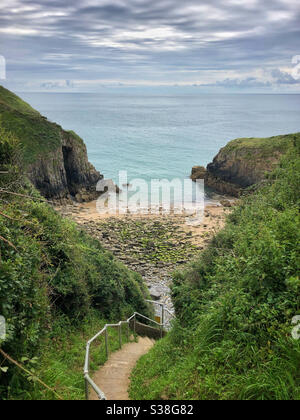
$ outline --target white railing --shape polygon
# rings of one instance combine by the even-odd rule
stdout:
[[[161,337],[163,337],[164,328],[165,324],[165,311],[167,311],[170,315],[174,317],[174,315],[164,306],[166,305],[153,301],[147,300],[147,302],[160,305],[162,309],[162,319],[160,323],[145,316],[137,312],[136,312],[129,318],[125,321],[121,321],[115,324],[106,324],[103,329],[87,342],[85,360],[84,369],[85,389],[86,399],[89,400],[89,387],[91,386],[97,395],[100,400],[106,400],[104,392],[100,390],[98,386],[93,381],[89,374],[90,356],[90,347],[92,343],[104,334],[105,336],[105,341],[106,357],[109,358],[109,343],[108,328],[118,328],[119,342],[119,348],[122,349],[122,325],[127,324],[127,338],[129,342],[130,323],[133,322],[133,328],[134,334],[136,331],[136,318],[139,317],[153,323],[160,328],[161,333]]]

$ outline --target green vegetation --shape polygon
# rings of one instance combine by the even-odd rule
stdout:
[[[23,159],[26,164],[29,164],[35,161],[39,155],[54,151],[61,143],[61,127],[48,121],[26,103],[9,91],[0,86],[0,125],[9,132],[19,139],[19,140],[23,146]]]
[[[54,151],[61,146],[62,137],[66,138],[70,137],[77,142],[80,147],[85,146],[81,138],[72,131],[66,132],[58,125],[49,121],[37,111],[30,107],[27,103],[11,92],[0,86],[0,125],[9,132],[18,138],[23,146],[23,160],[25,164],[30,164],[36,161],[37,157],[44,156]]]
[[[231,141],[222,149],[225,153],[234,152],[240,151],[244,153],[250,153],[249,157],[253,156],[251,152],[258,151],[263,156],[273,157],[274,153],[278,152],[281,154],[287,153],[294,145],[295,143],[300,141],[300,133],[285,135],[275,136],[268,138],[244,138],[238,139]],[[254,158],[257,158],[256,154]]]
[[[174,278],[173,295],[177,316],[177,320],[172,332],[140,360],[132,376],[131,395],[132,399],[214,399],[285,400],[300,399],[300,341],[291,337],[293,316],[300,314],[299,246],[300,240],[299,206],[300,202],[300,175],[299,140],[298,136],[289,155],[284,158],[280,166],[269,178],[269,183],[254,194],[245,198],[229,217],[225,228],[219,233],[197,261],[185,273],[177,273]]]
[[[84,353],[87,341],[103,328],[107,321],[99,319],[99,315],[96,311],[91,313],[81,321],[80,325],[73,326],[71,321],[64,319],[59,319],[53,323],[51,337],[43,341],[37,358],[29,359],[25,357],[21,359],[24,366],[36,375],[49,386],[53,389],[65,400],[85,400],[85,394],[83,376],[83,363]],[[32,382],[32,387],[23,389],[21,386],[22,381],[19,374],[13,381],[8,391],[8,399],[33,400],[51,400],[56,399],[54,393],[37,384],[39,383]],[[92,373],[98,369],[106,360],[104,336],[94,343],[90,350],[90,372]],[[112,352],[119,349],[119,341],[117,329],[109,329],[109,351]],[[122,343],[127,342],[126,326],[123,326]]]
[[[0,104],[8,106],[16,111],[21,112],[19,113],[26,114],[35,116],[39,116],[41,115],[28,104],[22,100],[16,95],[10,91],[1,86],[0,87]]]
[[[22,152],[22,146],[17,138],[1,129],[0,134],[0,173],[0,187],[7,190],[13,184],[13,193],[29,195],[33,198],[0,192],[0,314],[7,319],[7,336],[4,342],[0,344],[2,349],[17,361],[29,365],[42,366],[38,372],[41,377],[55,386],[58,392],[62,391],[63,395],[78,398],[81,391],[83,396],[83,384],[79,378],[79,366],[83,366],[86,338],[107,320],[121,320],[136,310],[149,315],[149,310],[144,300],[147,293],[140,276],[130,271],[102,248],[99,242],[78,229],[74,223],[59,216],[24,179],[17,155]],[[0,356],[0,398],[33,398],[38,395],[43,396],[40,387],[29,382],[19,369],[10,364]],[[69,372],[73,363],[75,368],[73,373]]]

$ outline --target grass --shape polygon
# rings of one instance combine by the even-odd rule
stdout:
[[[70,138],[75,141],[80,148],[86,148],[83,141],[74,131],[64,131],[59,125],[49,121],[20,98],[8,90],[0,86],[0,126],[17,137],[23,146],[23,159],[25,164],[31,164],[41,157],[46,158],[47,154],[51,154],[61,146],[63,137],[66,139]]]
[[[299,361],[300,343],[296,343],[283,337],[278,343],[278,353],[271,360],[267,360],[265,352],[272,349],[245,348],[229,341],[221,346],[216,343],[208,343],[207,334],[201,334],[191,331],[189,337],[187,333],[182,333],[176,325],[174,330],[165,338],[156,344],[149,353],[141,358],[132,374],[130,393],[132,399],[141,400],[251,400],[300,400],[299,373]]]
[[[80,327],[74,328],[71,324],[68,330],[65,324],[56,323],[53,328],[52,337],[45,341],[40,351],[37,359],[27,361],[26,365],[30,370],[34,369],[36,375],[41,379],[65,400],[85,400],[85,389],[83,375],[83,368],[85,357],[86,342],[102,329],[108,321],[99,319],[98,315],[95,312],[83,320]],[[57,399],[54,394],[47,390],[37,383],[35,383],[32,389],[24,392],[18,387],[14,387],[8,397],[8,399],[28,400],[53,400]],[[107,361],[106,356],[104,337],[102,337],[91,346],[90,359],[90,374],[94,372]],[[119,339],[117,329],[109,328],[109,349],[111,353],[119,349]],[[122,343],[127,343],[127,334],[125,326],[123,326],[122,337]]]
[[[238,151],[244,154],[248,154],[249,158],[253,157],[253,152],[256,151],[263,156],[268,156],[272,158],[276,152],[285,153],[293,146],[295,141],[300,141],[300,133],[285,135],[275,136],[268,138],[242,138],[231,141],[222,149],[223,152],[228,153],[236,152]],[[257,158],[256,154],[254,158]]]
[[[86,341],[102,328],[106,320],[124,320],[135,311],[151,315],[144,298],[149,296],[141,278],[127,269],[110,254],[104,251],[99,242],[78,231],[73,223],[60,217],[46,204],[33,202],[29,200],[15,199],[2,207],[1,211],[10,218],[0,217],[0,236],[14,244],[14,248],[0,239],[1,262],[0,267],[0,312],[7,320],[7,338],[1,345],[2,349],[17,361],[23,363],[31,370],[35,368],[38,376],[48,385],[55,388],[65,399],[79,399],[84,398],[82,374]],[[29,382],[18,368],[9,365],[6,372],[0,370],[0,399],[43,399],[52,397],[35,384]],[[104,361],[103,346],[101,350],[93,348],[91,368],[94,369]],[[112,351],[117,347],[116,332],[112,332]],[[0,367],[6,367],[7,363],[0,357]],[[37,369],[41,362],[43,368]]]
[[[32,107],[10,91],[1,86],[0,87],[0,104],[5,105],[21,113],[36,116],[40,116],[40,114],[35,110]]]
[[[33,163],[39,156],[47,156],[47,153],[51,152],[59,147],[61,143],[62,128],[48,121],[37,112],[28,112],[25,103],[23,107],[20,105],[15,108],[10,106],[10,102],[6,103],[1,95],[1,90],[0,93],[0,126],[18,138],[23,146],[23,152],[24,162],[27,164]]]
[[[40,373],[41,377],[51,385],[59,387],[66,380],[61,392],[67,397],[76,398],[76,389],[80,390],[79,368],[82,364],[85,342],[99,330],[103,319],[124,320],[135,311],[151,316],[151,309],[144,299],[150,297],[147,288],[138,274],[129,270],[102,247],[100,242],[90,237],[69,220],[63,218],[49,205],[45,203],[37,191],[25,180],[19,160],[19,142],[15,137],[0,130],[0,168],[5,169],[5,174],[0,176],[0,188],[11,188],[13,192],[33,197],[27,198],[1,192],[0,197],[1,208],[0,223],[0,314],[6,318],[7,332],[5,341],[0,341],[1,349],[14,359],[34,369],[42,359],[44,368]],[[6,365],[6,361],[0,357],[0,400],[15,397],[32,399],[36,396],[43,397],[35,394],[35,389],[17,367]],[[68,392],[68,376],[72,377]],[[96,310],[97,318],[91,318]],[[69,372],[64,369],[65,363]],[[95,326],[91,325],[96,319]]]
[[[203,252],[198,260],[184,272],[175,274],[172,292],[178,322],[169,335],[158,343],[152,350],[139,361],[132,375],[130,395],[132,399],[175,399],[220,400],[300,400],[300,341],[292,338],[292,318],[300,312],[300,261],[299,257],[300,229],[299,207],[300,173],[299,142],[295,148],[282,161],[279,168],[270,176],[269,183],[251,196],[247,196],[228,218],[225,228],[217,234],[208,248]]]

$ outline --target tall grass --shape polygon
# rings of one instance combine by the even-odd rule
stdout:
[[[53,327],[52,336],[45,340],[39,352],[34,360],[29,360],[25,363],[26,367],[32,371],[44,382],[53,389],[65,400],[81,400],[85,399],[85,389],[83,375],[83,368],[85,357],[86,342],[103,328],[107,321],[99,319],[99,315],[95,311],[82,321],[81,325],[76,328],[70,324],[67,329],[66,321],[57,321]],[[22,389],[21,385],[24,381],[28,381],[28,376],[23,374],[19,384],[15,382],[8,395],[8,399],[33,400],[54,400],[58,398],[55,395],[36,382],[29,388]],[[92,373],[99,369],[107,360],[105,346],[104,337],[100,337],[91,347],[90,352],[90,372]],[[119,349],[119,335],[116,329],[111,328],[109,331],[109,351],[113,352]],[[122,342],[127,343],[127,332],[123,326],[122,335]]]
[[[132,376],[131,397],[137,399],[206,399],[281,400],[300,400],[300,341],[292,338],[292,318],[300,312],[300,260],[299,256],[300,230],[299,208],[300,200],[300,169],[299,144],[295,143],[294,149],[282,162],[279,168],[271,175],[268,183],[253,195],[245,197],[229,217],[225,228],[217,235],[198,261],[194,262],[187,271],[174,275],[173,297],[178,321],[172,332],[140,360]]]

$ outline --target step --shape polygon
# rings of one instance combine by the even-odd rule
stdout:
[[[145,337],[138,337],[138,342],[128,343],[123,345],[122,349],[111,354],[107,361],[93,376],[93,380],[98,387],[103,391],[108,400],[129,400],[128,390],[130,383],[130,375],[138,360],[152,348],[155,342],[155,340]],[[90,400],[98,400],[96,393],[92,390],[90,394]]]

